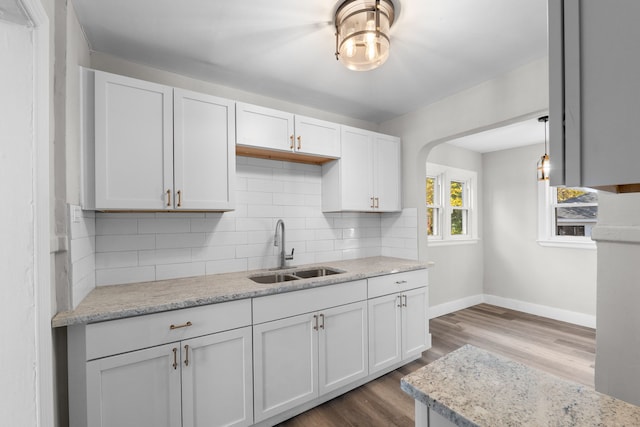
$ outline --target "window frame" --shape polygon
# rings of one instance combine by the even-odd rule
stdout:
[[[537,243],[542,246],[547,247],[555,247],[594,250],[596,249],[596,242],[589,237],[585,236],[560,236],[555,233],[555,209],[562,204],[556,203],[557,197],[557,192],[556,187],[550,186],[549,181],[538,181],[538,236]]]
[[[428,244],[434,246],[443,245],[470,244],[478,242],[477,172],[465,169],[458,168],[427,162],[425,184],[426,186],[426,178],[435,178],[438,185],[434,187],[434,201],[439,200],[439,205],[426,205],[426,199],[425,204],[427,210],[432,207],[438,208],[438,234],[427,235]],[[457,235],[451,234],[451,216],[454,210],[463,210],[467,212],[466,225],[466,233]],[[463,183],[463,207],[453,207],[450,203],[451,181]],[[438,187],[438,193],[435,192]]]

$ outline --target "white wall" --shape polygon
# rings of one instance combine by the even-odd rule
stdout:
[[[0,71],[0,179],[4,184],[6,205],[0,212],[0,275],[2,284],[0,288],[0,315],[2,348],[0,352],[0,401],[0,426],[31,426],[36,425],[39,408],[37,401],[37,347],[37,293],[35,276],[36,252],[36,213],[33,208],[36,201],[34,175],[36,160],[33,93],[34,88],[33,31],[26,27],[0,21],[0,58],[3,58]]]
[[[544,247],[537,244],[538,186],[536,175],[536,163],[544,149],[544,143],[483,154],[484,188],[483,194],[484,208],[483,212],[484,234],[484,294],[492,295],[594,316],[596,311],[596,268],[597,254],[595,250]]]
[[[442,144],[435,147],[430,151],[427,161],[433,163],[477,172],[478,181],[476,199],[478,203],[475,214],[479,215],[478,228],[478,235],[481,240],[466,243],[447,246],[429,246],[429,260],[436,264],[429,271],[430,288],[429,286],[430,305],[435,306],[454,300],[462,299],[483,293],[483,247],[481,243],[483,236],[482,222],[484,201],[483,190],[482,154],[447,144]],[[424,182],[426,170],[423,166],[423,180]]]

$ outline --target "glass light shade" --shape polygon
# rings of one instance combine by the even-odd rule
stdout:
[[[545,153],[540,159],[537,164],[537,177],[538,181],[544,181],[549,179],[550,165],[549,156]]]
[[[394,8],[390,0],[347,0],[337,10],[335,19],[336,27],[336,56],[347,68],[357,71],[364,71],[376,68],[385,62],[389,55],[390,42],[389,37],[389,30],[394,18]]]

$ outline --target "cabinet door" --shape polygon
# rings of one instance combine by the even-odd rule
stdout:
[[[172,88],[161,85],[102,72],[95,71],[95,159],[96,209],[167,209],[167,190],[173,191],[173,137]]]
[[[319,388],[320,395],[339,388],[368,375],[368,339],[367,316],[367,301],[363,301],[320,311],[319,316]]]
[[[369,328],[369,374],[373,373],[400,362],[402,358],[401,335],[401,329],[402,325],[401,316],[401,299],[399,294],[393,294],[372,299],[368,301]]]
[[[374,163],[375,167],[374,172],[376,185],[374,193],[377,211],[384,211],[388,212],[401,210],[400,163],[400,138],[383,135],[376,135],[375,140]]]
[[[253,424],[253,396],[252,373],[252,343],[251,326],[234,330],[210,335],[181,342],[182,358],[182,381],[183,427],[212,426],[248,426]]]
[[[245,146],[283,151],[293,151],[294,147],[294,121],[293,114],[271,109],[243,103],[236,103],[237,144]]]
[[[318,396],[318,385],[317,381],[318,367],[317,332],[312,328],[315,324],[312,313],[260,324],[254,326],[254,405],[255,423],[311,400]]]
[[[181,427],[181,419],[180,365],[179,367],[180,349],[178,344],[170,344],[132,352],[87,362],[87,405],[88,427]],[[174,369],[174,350],[177,364]]]
[[[174,208],[192,210],[203,209],[228,210],[232,208],[233,186],[235,167],[235,134],[234,105],[233,101],[179,89],[174,89],[174,173],[175,187]]]
[[[405,359],[420,355],[428,346],[427,293],[427,287],[406,291],[402,295],[402,358]]]
[[[353,128],[343,127],[342,132],[340,168],[340,178],[342,210],[368,211],[372,211],[374,206],[373,193],[373,157],[372,136],[371,132]]]
[[[340,126],[334,123],[296,115],[295,118],[295,131],[296,135],[295,146],[297,152],[325,157],[340,158]]]

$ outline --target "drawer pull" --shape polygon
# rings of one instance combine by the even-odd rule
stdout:
[[[406,280],[401,280],[394,282],[399,285],[404,284],[408,283],[407,282]]]
[[[172,367],[173,365],[174,370],[176,370],[178,365],[177,360],[177,348],[174,347],[172,350],[173,352],[173,362]]]
[[[173,325],[175,324],[170,325],[170,330],[173,330],[187,327],[192,326],[192,323],[193,322],[189,321],[184,324],[180,325]]]
[[[396,297],[398,301],[397,307],[402,307],[402,297],[399,295]]]
[[[404,295],[402,296],[404,301],[402,305],[404,306],[402,307],[407,307],[407,297],[408,296]]]
[[[314,320],[314,325],[313,329],[316,331],[318,331],[318,316],[316,315],[313,316]]]
[[[325,326],[324,314],[320,314],[320,318],[322,322],[321,323],[319,328],[324,330]]]

